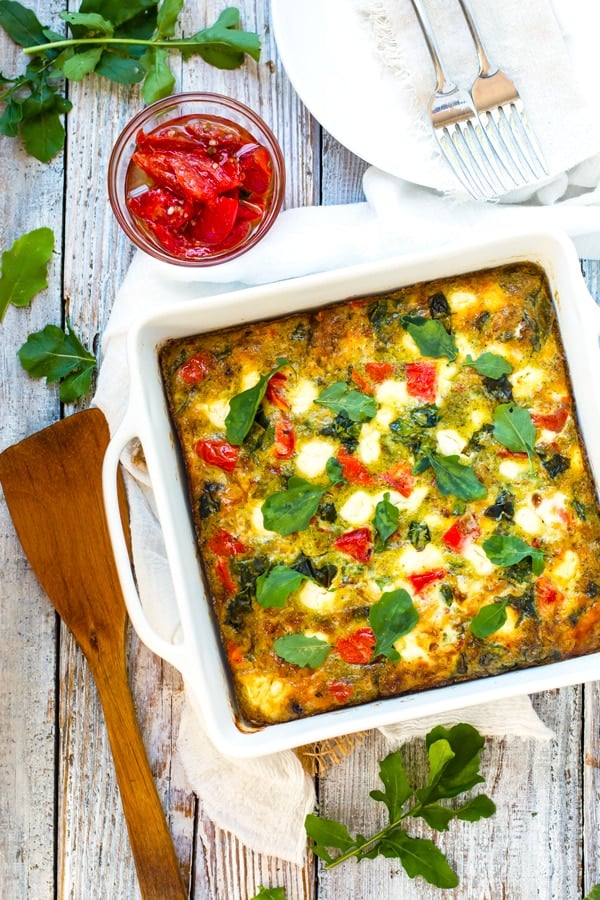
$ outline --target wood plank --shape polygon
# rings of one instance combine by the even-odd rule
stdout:
[[[596,885],[600,885],[600,682],[584,685],[583,783],[584,796],[583,869],[583,892],[584,896]],[[589,289],[596,302],[600,304],[600,260],[583,260],[582,267]]]
[[[320,148],[320,131],[293,91],[281,68],[268,24],[269,3],[264,0],[258,0],[242,10],[242,26],[248,30],[254,30],[260,35],[263,48],[259,64],[247,61],[243,70],[225,71],[210,69],[200,60],[189,60],[182,73],[182,87],[186,90],[208,90],[234,97],[250,106],[267,121],[281,144],[287,166],[285,206],[290,207],[312,203],[319,194]],[[217,828],[203,813],[200,800],[197,811],[193,890],[196,896],[210,900],[225,896],[229,900],[245,900],[256,893],[259,886],[285,886],[288,900],[311,900],[314,877],[312,859],[302,868],[250,851],[231,835]],[[207,23],[216,18],[223,6],[217,0],[212,0],[203,5],[203,15]],[[197,12],[194,27],[198,27]]]
[[[596,885],[600,885],[600,682],[584,685],[584,712],[583,761],[584,810],[583,857],[583,894],[586,895]]]
[[[0,680],[3,688],[0,709],[0,882],[4,897],[54,898],[55,737],[56,615],[27,564],[0,492],[0,553],[2,576],[0,583]],[[41,329],[48,321],[61,321],[60,267],[62,188],[62,160],[43,165],[25,153],[19,140],[0,136],[0,184],[2,188],[2,216],[0,220],[0,248],[6,251],[16,238],[37,227],[47,226],[55,230],[56,250],[49,271],[49,287],[35,298],[30,309],[9,308],[0,327],[0,399],[1,403],[0,450],[55,420],[60,415],[56,391],[30,378],[21,368],[15,353],[30,333]],[[0,56],[4,76],[20,75],[26,65],[23,54],[1,31],[0,36]],[[38,10],[58,9],[59,3],[31,3]]]

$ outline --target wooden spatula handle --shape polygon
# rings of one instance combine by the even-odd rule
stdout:
[[[100,648],[99,657],[94,662],[87,656],[94,673],[100,699],[102,704],[135,865],[142,897],[146,900],[182,900],[189,897],[183,886],[178,862],[143,744],[128,682],[125,657],[118,659],[105,654]]]
[[[99,409],[88,409],[68,417],[0,453],[0,477],[7,504],[26,555],[48,595],[87,658],[102,703],[141,893],[144,900],[184,900],[188,895],[183,886],[178,862],[139,730],[127,674],[126,645],[127,616],[107,526],[102,493],[102,465],[109,439],[107,422]]]

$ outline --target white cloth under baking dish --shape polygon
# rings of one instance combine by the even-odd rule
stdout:
[[[344,206],[312,207],[284,211],[271,231],[258,247],[228,264],[202,269],[183,269],[162,264],[138,252],[120,290],[103,340],[101,365],[94,402],[105,412],[112,433],[119,426],[128,402],[128,377],[125,346],[127,332],[138,315],[165,308],[171,303],[385,257],[398,256],[497,230],[554,227],[568,232],[581,256],[600,259],[600,146],[595,135],[575,145],[564,131],[556,150],[570,170],[549,180],[547,188],[517,204],[481,204],[463,197],[420,187],[369,168],[364,177],[365,201]],[[207,738],[197,712],[186,705],[176,752],[193,789],[216,824],[234,833],[251,848],[301,864],[305,853],[304,817],[314,806],[314,787],[292,750],[248,762],[222,757]],[[171,587],[160,529],[154,513],[151,489],[137,473],[127,478],[135,568],[145,612],[156,631],[167,640],[177,641],[179,618]],[[441,718],[471,722],[484,734],[547,739],[551,734],[537,717],[527,696],[488,706],[475,707]],[[600,15],[593,0],[554,0],[566,50],[570,49],[569,36],[581,15],[590,31],[592,18]],[[554,64],[537,41],[531,46],[529,34],[510,31],[510,44],[535,55],[541,73],[546,76]],[[440,721],[422,720],[383,730],[393,745],[404,739],[423,734]],[[504,4],[493,4],[495,16]],[[236,803],[241,795],[253,802]],[[529,6],[521,0],[513,6]],[[535,0],[536,8],[546,4]]]

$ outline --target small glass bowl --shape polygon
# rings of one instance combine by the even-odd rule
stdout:
[[[283,203],[285,183],[285,167],[282,153],[276,138],[268,126],[253,110],[236,100],[219,94],[190,92],[172,95],[148,106],[135,115],[119,136],[111,153],[108,170],[108,185],[109,199],[116,219],[128,237],[137,247],[158,260],[179,266],[198,267],[215,265],[236,258],[256,245],[272,227]],[[206,255],[190,257],[176,255],[160,243],[153,231],[131,212],[127,204],[132,173],[130,165],[140,132],[146,134],[167,127],[171,121],[191,117],[200,120],[204,118],[221,126],[243,129],[251,135],[255,143],[265,148],[270,156],[272,170],[271,181],[263,213],[252,225],[239,241],[231,246],[207,245]],[[150,188],[153,183],[146,175],[145,182]],[[138,171],[138,184],[143,174]]]

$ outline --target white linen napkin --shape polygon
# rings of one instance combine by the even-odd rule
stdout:
[[[105,413],[112,433],[121,421],[128,403],[128,376],[125,345],[127,333],[136,317],[181,301],[353,264],[437,247],[489,231],[549,227],[564,229],[572,238],[580,256],[600,259],[600,135],[591,130],[571,141],[565,131],[550,154],[554,176],[532,195],[510,198],[513,203],[480,204],[461,195],[419,187],[370,167],[363,178],[365,201],[348,205],[291,209],[282,213],[272,230],[255,249],[229,263],[204,269],[179,268],[162,264],[138,252],[119,291],[103,338],[102,359],[94,401]],[[306,847],[303,819],[315,803],[314,785],[291,750],[255,760],[235,760],[219,754],[206,735],[199,712],[187,701],[181,724],[175,757],[207,813],[218,826],[230,831],[252,849],[302,864]],[[151,624],[163,638],[176,642],[179,635],[179,617],[166,561],[160,528],[154,512],[152,490],[141,470],[129,464],[128,487],[134,560],[143,607]],[[468,721],[485,734],[547,739],[552,735],[539,719],[526,696],[447,714],[444,722]],[[438,716],[381,729],[391,746],[424,733],[441,720]],[[569,8],[589,21],[600,13],[586,0],[556,0],[553,8],[560,9],[563,40],[569,51]],[[494,18],[506,7],[548,8],[542,0],[508,2],[493,5]],[[387,0],[359,0],[363,7],[386,4]],[[535,59],[547,58],[536,40]],[[239,797],[252,798],[252,803],[239,804]],[[477,5],[483,20],[485,3]]]

